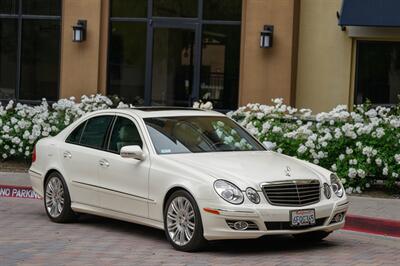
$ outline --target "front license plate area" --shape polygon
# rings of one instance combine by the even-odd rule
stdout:
[[[313,209],[308,209],[306,210],[298,210],[290,211],[290,225],[293,227],[312,226],[315,225],[316,222],[315,217],[315,210]]]

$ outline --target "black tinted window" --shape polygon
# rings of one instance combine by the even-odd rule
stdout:
[[[148,1],[146,0],[112,0],[111,3],[111,16],[114,17],[146,17],[147,15],[147,9]]]
[[[357,48],[356,84],[355,103],[360,104],[364,103],[368,100],[375,104],[395,104],[399,103],[400,87],[400,42],[374,41],[357,41]]]
[[[15,0],[0,0],[0,13],[3,14],[17,14],[18,12],[18,6],[19,2]]]
[[[108,128],[113,117],[111,116],[100,116],[93,118],[89,119],[87,123],[83,134],[81,138],[80,144],[83,145],[95,148],[99,148],[103,147]]]
[[[242,12],[242,0],[203,0],[203,19],[210,20],[221,20],[240,21]]]
[[[33,100],[38,100],[45,98],[48,100],[56,100],[58,96],[59,70],[60,57],[59,56],[60,34],[61,23],[57,20],[52,21],[42,20],[32,20],[23,21],[22,35],[21,62],[20,92],[18,96],[22,99]]]
[[[198,5],[197,0],[153,0],[153,16],[170,17],[197,17],[197,7]]]
[[[36,15],[52,15],[57,16],[61,15],[61,0],[23,0],[22,3],[22,8],[23,14]]]
[[[68,137],[66,140],[66,142],[71,143],[78,144],[80,141],[81,136],[86,122],[83,123],[73,130],[73,131]]]
[[[130,145],[138,145],[142,148],[142,141],[139,133],[134,123],[130,120],[122,117],[118,117],[114,125],[113,130],[110,141],[109,150],[119,153],[122,147]]]

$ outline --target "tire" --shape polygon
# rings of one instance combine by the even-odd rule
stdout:
[[[198,251],[204,247],[207,242],[203,235],[203,227],[200,212],[194,198],[186,191],[180,190],[173,193],[168,199],[165,205],[164,212],[164,226],[167,239],[176,250],[188,252]]]
[[[71,209],[71,202],[69,192],[66,184],[61,174],[57,172],[52,172],[47,179],[45,183],[44,190],[44,204],[45,210],[50,220],[57,223],[62,223],[71,222],[75,220],[77,216]]]
[[[312,232],[297,234],[292,235],[296,238],[296,239],[307,242],[317,242],[321,241],[328,236],[331,232],[319,231],[314,231]]]

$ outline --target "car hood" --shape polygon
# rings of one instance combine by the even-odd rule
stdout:
[[[320,167],[304,161],[274,152],[268,151],[258,151],[250,152],[245,151],[241,152],[226,152],[204,153],[181,154],[167,155],[169,160],[173,160],[176,164],[182,164],[187,167],[191,168],[195,171],[199,171],[207,174],[216,179],[224,179],[238,185],[242,190],[249,186],[259,189],[262,183],[275,181],[292,180],[317,179],[322,183],[327,182],[330,172]]]

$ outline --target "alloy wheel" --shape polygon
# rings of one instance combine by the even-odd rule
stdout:
[[[45,202],[47,210],[49,214],[52,218],[56,218],[59,217],[62,212],[64,208],[64,188],[62,182],[59,178],[55,176],[56,177],[51,177],[51,178],[47,184],[45,196]]]
[[[179,196],[172,200],[168,208],[167,215],[167,227],[168,233],[171,239],[175,244],[179,246],[183,246],[190,242],[195,232],[195,212],[193,207],[190,201],[184,197]]]

